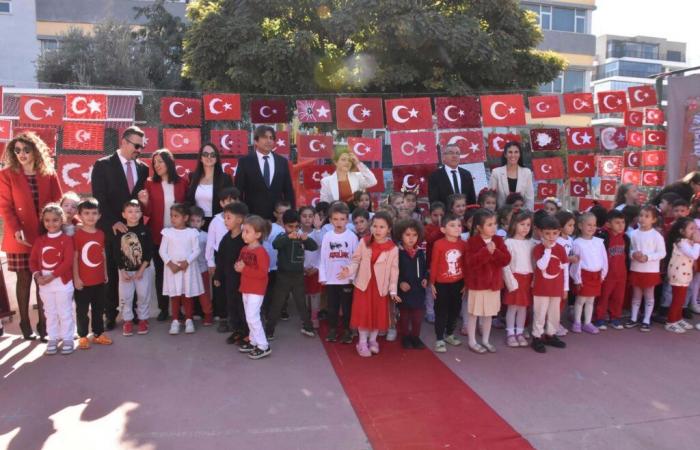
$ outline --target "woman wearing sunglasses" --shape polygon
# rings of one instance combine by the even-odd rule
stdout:
[[[39,213],[46,204],[59,201],[62,193],[48,147],[36,134],[27,132],[17,135],[7,144],[3,159],[4,167],[0,172],[0,214],[4,224],[2,248],[7,254],[8,270],[15,272],[17,277],[16,294],[20,316],[20,328],[25,340],[31,340],[37,337],[33,335],[29,315],[29,301],[32,277],[29,267],[29,257],[32,245],[41,232]],[[42,303],[37,289],[37,297],[39,320],[37,324],[37,333],[44,342],[46,334],[46,327]]]
[[[205,223],[202,229],[207,230],[212,217],[222,210],[219,200],[219,194],[222,189],[233,186],[233,181],[231,177],[223,171],[222,165],[219,152],[216,146],[211,143],[205,143],[200,150],[196,168],[190,175],[190,183],[187,192],[187,201],[192,204],[195,204],[203,209],[205,213]]]

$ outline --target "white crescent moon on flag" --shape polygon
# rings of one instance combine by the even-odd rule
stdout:
[[[417,187],[417,183],[411,184],[409,181],[412,176],[413,178],[413,174],[408,174],[404,176],[402,183],[402,185],[412,190],[416,188]]]
[[[370,150],[368,146],[361,142],[357,142],[353,147],[353,151],[356,155],[361,156],[365,156],[369,151]],[[361,151],[360,148],[364,148],[365,150],[366,151]]]
[[[315,146],[316,143],[320,143],[320,141],[316,139],[314,139],[309,142],[309,149],[313,152],[319,152],[322,150]]]
[[[558,274],[553,275],[549,274],[546,270],[542,271],[542,274],[543,278],[552,280],[557,278],[561,272],[561,261],[558,257],[553,254],[550,257],[550,261],[559,261],[560,271],[556,273]]]
[[[614,150],[618,148],[617,143],[614,138],[616,131],[615,127],[607,127],[601,130],[600,138],[604,148],[608,150]]]
[[[183,139],[184,139],[182,135],[178,133],[179,134],[173,134],[171,137],[170,141],[172,146],[176,148],[181,148],[182,146]],[[178,138],[180,142],[176,142],[176,138]]]
[[[574,184],[573,186],[573,190],[575,194],[580,195],[583,193],[582,185],[578,184]]]
[[[271,117],[272,114],[266,114],[265,111],[267,110],[271,110],[270,106],[266,105],[265,105],[260,108],[259,113],[261,117],[267,118]]]
[[[405,141],[407,142],[402,143],[400,147],[400,151],[405,155],[408,156],[412,156],[415,152],[415,146],[409,141]],[[405,148],[407,145],[411,147],[410,153],[408,153],[405,149]]]
[[[169,111],[170,115],[176,118],[181,118],[184,116],[184,112],[183,114],[177,114],[175,110],[175,105],[180,105],[184,107],[183,103],[179,101],[173,101],[169,106]]]
[[[615,168],[613,162],[609,160],[603,162],[603,171],[606,173],[611,174],[613,173]]]
[[[644,101],[644,98],[639,98],[639,95],[637,94],[643,94],[643,90],[641,89],[637,89],[636,91],[635,89],[633,96],[637,102],[641,102],[640,103]]]
[[[42,100],[38,99],[31,99],[25,103],[24,108],[24,112],[27,117],[34,121],[39,121],[42,119],[41,118],[35,115],[32,110],[33,105],[38,104],[43,106],[44,104]]]
[[[550,164],[543,164],[541,167],[541,171],[544,173],[551,173],[552,167]]]
[[[659,140],[658,138],[658,134],[656,133],[649,133],[648,136],[648,141],[651,143],[657,142]]]
[[[614,96],[609,94],[603,97],[603,103],[606,108],[611,110],[616,108],[615,106],[611,106],[607,103],[610,98],[614,98]]]
[[[87,99],[82,96],[78,96],[73,99],[71,103],[71,107],[72,111],[76,114],[81,115],[87,112],[87,108],[85,107],[79,109],[77,105],[81,101],[87,104]]]
[[[398,123],[406,123],[409,119],[409,117],[403,118],[399,115],[399,112],[403,109],[408,110],[407,106],[401,105],[394,107],[392,110],[392,119]]]
[[[84,138],[86,133],[85,130],[81,129],[80,129],[78,130],[77,130],[74,136],[77,141],[81,143],[85,143],[87,141],[82,138]]]
[[[583,168],[579,168],[579,164],[583,164],[584,163],[580,160],[576,160],[573,165],[573,168],[576,173],[583,173],[585,166]]]
[[[42,255],[41,260],[42,258],[42,265],[44,269],[51,269],[57,266],[58,265],[58,261],[52,264],[49,264],[45,261],[44,256],[45,253],[50,250],[57,250],[52,246],[48,246],[43,248],[41,253]]]
[[[574,98],[572,104],[575,110],[580,110],[587,106],[587,102],[584,102],[582,99],[578,98]]]
[[[89,257],[88,253],[90,248],[94,245],[98,245],[99,244],[95,241],[90,241],[84,246],[83,247],[81,251],[81,258],[84,264],[89,267],[94,268],[99,266],[99,263],[95,263],[90,260]]]
[[[537,112],[543,113],[547,112],[550,108],[549,104],[543,101],[540,101],[535,104],[535,108]],[[541,108],[541,106],[544,106],[544,108]]]
[[[351,121],[355,122],[356,123],[361,123],[365,120],[363,119],[358,119],[355,115],[355,109],[358,107],[363,106],[359,103],[354,103],[348,108],[347,113],[347,114]]]
[[[453,117],[449,115],[449,111],[452,109],[456,109],[457,107],[454,105],[448,105],[443,111],[443,115],[445,119],[451,122],[455,122],[459,119]]]
[[[81,184],[79,181],[77,181],[70,176],[70,171],[77,168],[81,167],[81,165],[76,163],[68,163],[64,164],[61,170],[61,173],[64,184],[72,188]]]
[[[572,133],[571,138],[573,143],[578,146],[582,145],[582,143],[578,138],[579,133],[580,135],[580,131],[576,131]]]
[[[636,162],[632,159],[637,159],[637,155],[633,152],[631,152],[628,154],[627,165],[630,166],[634,167],[637,165]]]
[[[219,98],[214,98],[209,102],[208,106],[211,113],[217,115],[222,113],[222,111],[215,108],[216,103],[220,103],[223,101]]]
[[[229,151],[231,150],[230,146],[228,144],[228,140],[229,134],[225,134],[221,137],[220,144],[220,145],[225,149]]]
[[[504,142],[504,139],[500,136],[496,136],[492,141],[494,151],[498,152],[502,152],[505,150],[498,144]]]
[[[447,143],[447,146],[456,144],[460,141],[464,141],[469,142],[466,138],[462,136],[457,135],[452,137],[451,137]]]
[[[490,108],[490,112],[491,116],[498,120],[503,120],[508,116],[506,115],[499,115],[496,110],[498,106],[502,105],[504,107],[507,105],[503,102],[501,101],[497,101],[492,104]]]

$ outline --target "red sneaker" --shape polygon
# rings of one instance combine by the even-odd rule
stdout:
[[[130,321],[125,321],[123,325],[123,335],[126,336],[132,336],[133,334],[133,323]]]
[[[140,320],[138,325],[138,329],[137,333],[140,335],[148,334],[149,330],[148,320]]]

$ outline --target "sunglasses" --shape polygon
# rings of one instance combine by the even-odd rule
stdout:
[[[27,147],[21,147],[23,148],[18,147],[14,147],[14,152],[17,156],[18,155],[21,153],[27,154],[27,155],[32,153],[33,151],[31,148]]]
[[[140,150],[144,148],[144,146],[142,144],[134,143],[131,141],[127,139],[124,139],[128,142],[137,150]]]
[[[216,158],[216,153],[214,152],[206,152],[206,151],[201,153],[201,156],[207,158]]]

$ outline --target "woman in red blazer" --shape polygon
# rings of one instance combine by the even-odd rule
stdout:
[[[62,193],[53,165],[48,146],[35,133],[20,133],[7,144],[3,159],[4,167],[0,172],[0,214],[4,223],[4,233],[1,249],[7,253],[8,269],[17,273],[16,294],[20,316],[20,328],[25,340],[34,339],[29,318],[29,301],[32,277],[29,267],[29,257],[32,245],[41,232],[39,213],[47,203],[60,201]],[[37,289],[36,297],[39,308],[39,321],[37,325],[37,333],[44,342],[46,334],[46,329],[42,303]]]
[[[152,159],[153,177],[147,179],[144,189],[137,194],[142,205],[144,216],[148,218],[147,226],[149,227],[155,247],[153,257],[156,274],[156,288],[160,312],[156,320],[163,321],[168,318],[169,297],[163,295],[163,262],[159,255],[158,249],[162,238],[161,232],[164,227],[170,226],[170,208],[173,203],[181,203],[185,201],[186,193],[188,186],[188,180],[177,174],[175,161],[171,152],[166,149],[161,149],[153,153]]]

